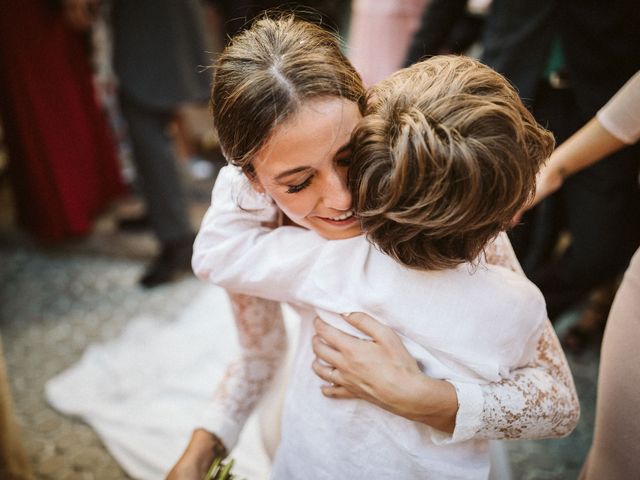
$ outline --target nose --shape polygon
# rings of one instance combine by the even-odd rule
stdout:
[[[324,204],[326,207],[338,210],[345,211],[350,209],[352,205],[352,197],[347,185],[347,173],[345,168],[338,168],[331,171],[327,179],[323,199]]]

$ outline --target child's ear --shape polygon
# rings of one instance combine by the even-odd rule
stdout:
[[[260,194],[265,194],[265,190],[261,183],[254,172],[250,172],[244,171],[243,173],[249,181],[251,186],[253,190]]]

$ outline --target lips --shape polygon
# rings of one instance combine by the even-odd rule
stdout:
[[[334,221],[343,221],[353,217],[354,213],[352,209],[336,217],[327,217],[327,219]]]
[[[333,226],[344,227],[350,227],[358,221],[357,217],[354,214],[353,210],[350,210],[342,214],[334,217],[316,217],[324,222]]]

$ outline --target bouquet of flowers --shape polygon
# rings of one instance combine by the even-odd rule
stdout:
[[[204,480],[233,480],[238,478],[230,472],[232,468],[235,460],[231,459],[225,463],[222,457],[217,457],[213,462],[210,467],[203,479]]]

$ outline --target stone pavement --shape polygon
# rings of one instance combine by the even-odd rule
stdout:
[[[38,479],[122,479],[127,477],[105,449],[93,431],[80,420],[60,415],[49,407],[44,398],[44,385],[47,380],[75,363],[88,345],[116,337],[131,318],[144,314],[169,321],[194,297],[201,285],[193,276],[149,291],[137,287],[137,279],[157,247],[149,233],[127,234],[116,231],[112,214],[98,221],[94,235],[53,248],[39,247],[5,224],[0,231],[0,328],[18,419],[22,426],[25,443]],[[576,431],[564,440],[507,442],[514,479],[576,479],[590,441],[593,421],[598,352],[595,348],[578,357],[569,357],[582,402],[582,418]],[[210,184],[202,181],[191,194],[193,221],[197,225],[207,203]]]

